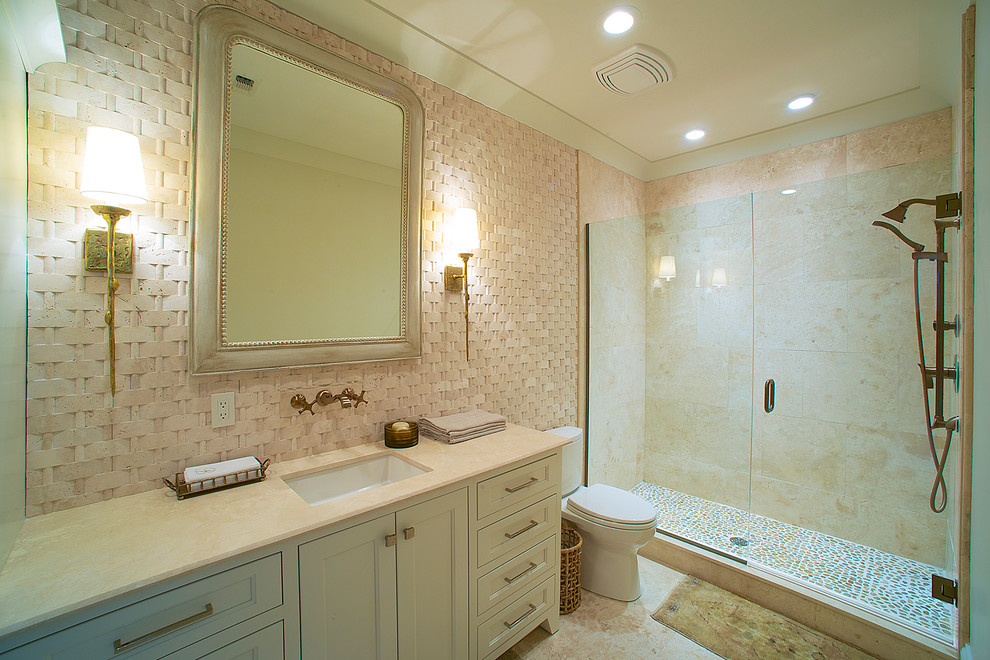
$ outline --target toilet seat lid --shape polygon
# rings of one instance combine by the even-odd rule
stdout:
[[[651,504],[642,498],[628,491],[604,484],[595,484],[586,488],[579,489],[568,498],[566,508],[576,513],[611,522],[627,524],[651,524],[656,520],[657,511]]]

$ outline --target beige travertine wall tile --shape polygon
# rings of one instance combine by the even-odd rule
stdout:
[[[951,153],[953,144],[952,109],[946,109],[894,123],[853,133],[846,136],[847,172],[854,173],[880,169],[894,165],[929,159]]]
[[[954,157],[950,155],[940,155],[933,158],[889,167],[884,169],[859,172],[846,178],[848,205],[872,206],[880,212],[889,210],[903,200],[918,197],[933,198],[939,194],[953,192],[953,169]],[[906,218],[905,234],[912,223],[925,234],[931,235],[931,206],[917,205],[911,207]]]
[[[647,444],[651,452],[658,452],[668,456],[698,462],[731,470],[748,470],[751,448],[751,417],[748,411],[710,404],[700,404],[658,399],[647,399]]]
[[[426,112],[422,272],[423,290],[423,359],[192,377],[187,372],[189,269],[189,197],[193,24],[202,0],[156,0],[146,3],[103,0],[59,0],[69,63],[45,66],[30,76],[29,148],[28,513],[32,515],[151,489],[189,464],[255,454],[279,461],[381,439],[383,423],[397,417],[454,412],[477,406],[507,415],[510,421],[541,429],[577,422],[578,288],[577,151],[262,0],[228,0],[223,2],[413,87]],[[151,202],[135,209],[130,224],[136,247],[135,273],[119,277],[117,347],[118,394],[111,404],[106,373],[106,331],[102,317],[105,277],[82,269],[82,238],[85,228],[100,223],[77,190],[86,127],[94,123],[134,132],[141,141]],[[461,298],[442,289],[439,241],[444,214],[463,202],[478,207],[483,249],[471,265],[470,362],[464,360]],[[368,390],[368,406],[355,410],[327,409],[301,417],[287,404],[291,395],[345,387]],[[210,393],[235,391],[236,425],[223,429],[209,429]]]
[[[771,153],[766,156],[766,169],[762,178],[760,190],[767,190],[792,186],[803,183],[830,179],[846,174],[846,144],[844,138],[840,137],[820,141]]]
[[[748,462],[732,469],[663,454],[658,451],[651,450],[648,446],[645,458],[645,480],[691,495],[719,502],[748,511],[750,507],[750,474]]]
[[[637,214],[590,225],[589,268],[591,274],[589,340],[591,348],[589,366],[588,391],[592,411],[608,410],[608,414],[591,414],[588,421],[588,465],[589,483],[599,482],[630,489],[642,480],[644,447],[645,383],[646,268],[646,239],[644,217]]]
[[[825,491],[844,492],[846,484],[846,430],[845,425],[802,417],[790,417],[776,413],[771,415],[755,415],[753,425],[753,464],[755,473],[777,480],[789,482]]]
[[[945,523],[933,514],[916,513],[856,500],[852,497],[753,475],[753,513],[789,522],[810,529],[847,539],[888,552],[934,565],[940,564],[944,559]]]
[[[578,185],[580,192],[580,211],[581,223],[585,224],[622,217],[637,216],[645,212],[645,198],[646,184],[638,179],[608,165],[584,152],[578,152]]]
[[[842,351],[846,350],[847,309],[848,285],[843,282],[799,282],[795,283],[765,284],[756,288],[755,339],[756,346],[761,349]]]
[[[771,153],[752,157],[731,163],[655,180],[646,184],[646,211],[674,208],[750,193],[780,189],[866,171],[952,154],[952,109],[945,109],[892,124]]]

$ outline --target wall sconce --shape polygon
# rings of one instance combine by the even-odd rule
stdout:
[[[469,358],[468,325],[468,314],[469,292],[467,282],[467,268],[468,260],[480,246],[476,210],[467,208],[458,208],[451,219],[446,224],[444,235],[444,243],[447,248],[456,252],[463,262],[463,267],[454,265],[447,265],[444,270],[444,283],[447,291],[464,291],[465,347],[466,358]]]
[[[107,203],[92,205],[92,209],[106,221],[109,231],[88,230],[84,244],[85,258],[88,270],[106,270],[108,275],[106,323],[108,327],[110,392],[112,397],[115,393],[114,296],[119,284],[115,276],[116,271],[131,272],[130,258],[132,251],[132,236],[125,234],[117,235],[114,228],[118,219],[130,215],[130,211],[115,204],[142,204],[147,202],[147,193],[144,180],[144,171],[137,137],[115,129],[96,127],[88,127],[80,191],[81,195]],[[118,257],[118,245],[124,247]]]

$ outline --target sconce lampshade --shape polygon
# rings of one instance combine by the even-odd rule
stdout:
[[[80,191],[82,195],[116,206],[132,204],[142,204],[148,201],[144,177],[144,171],[138,138],[131,134],[115,129],[100,127],[88,127]]]
[[[727,273],[725,268],[721,267],[716,267],[713,272],[712,279],[712,286],[718,288],[726,286],[727,282]]]
[[[658,277],[668,280],[672,279],[676,277],[676,265],[674,256],[662,256],[660,260],[658,271]]]
[[[453,218],[448,221],[444,241],[447,247],[459,254],[472,253],[480,247],[476,210],[468,208],[458,208],[455,212]]]

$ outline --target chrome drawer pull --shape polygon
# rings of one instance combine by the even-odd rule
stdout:
[[[521,622],[521,621],[534,612],[538,609],[538,606],[530,603],[529,606],[529,610],[523,614],[514,621],[510,623],[506,621],[503,622],[506,627],[510,629]]]
[[[211,616],[214,612],[212,603],[207,603],[203,611],[149,633],[127,642],[123,642],[119,639],[114,641],[114,654],[120,653],[158,638],[186,626]]]
[[[505,533],[504,536],[509,539],[512,539],[529,530],[535,527],[539,524],[536,520],[531,520],[530,524],[514,533]]]
[[[539,479],[535,477],[531,477],[529,481],[522,484],[518,486],[511,488],[506,487],[504,490],[509,493],[513,493],[528,487],[539,481]]]
[[[522,577],[537,567],[537,564],[533,562],[530,562],[528,567],[518,574],[512,578],[504,577],[505,581],[510,584]]]

